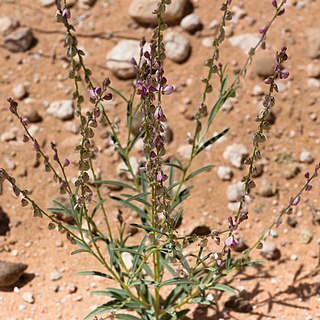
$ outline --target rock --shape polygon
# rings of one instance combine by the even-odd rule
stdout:
[[[193,235],[202,236],[208,235],[211,233],[211,229],[207,226],[201,223],[194,221],[188,228],[187,234],[189,235]]]
[[[4,47],[13,52],[23,52],[31,48],[35,40],[32,32],[30,28],[26,27],[20,27],[15,30],[7,35],[4,39]]]
[[[225,308],[227,308],[236,311],[234,312],[245,313],[250,313],[253,309],[252,305],[251,305],[249,300],[244,297],[244,296],[240,294],[241,295],[237,296],[234,295],[229,298],[228,299],[225,303]]]
[[[228,210],[232,212],[233,213],[237,213],[239,209],[240,202],[229,202],[227,205]]]
[[[122,40],[108,52],[107,57],[107,66],[118,78],[123,79],[129,79],[135,77],[136,73],[132,66],[131,61],[133,57],[137,61],[139,60],[140,52],[140,45],[139,41],[133,40]]]
[[[257,85],[255,85],[252,91],[252,95],[255,96],[260,96],[264,94],[264,92],[261,86]]]
[[[237,202],[242,195],[243,197],[244,191],[244,183],[242,182],[237,182],[239,183],[229,185],[227,189],[227,200],[231,202]]]
[[[230,181],[232,179],[233,173],[231,168],[229,167],[223,166],[219,166],[217,170],[217,174],[220,179],[224,181]]]
[[[49,7],[54,5],[55,4],[55,0],[40,0],[40,2],[41,6],[45,7]]]
[[[282,176],[288,180],[292,179],[297,176],[298,172],[299,174],[301,170],[295,163],[289,163],[285,165],[282,171]]]
[[[247,34],[243,34],[231,37],[229,40],[232,46],[237,47],[239,47],[243,52],[247,54],[251,48],[252,48],[257,44],[260,39],[254,34],[245,33]]]
[[[320,87],[320,80],[312,78],[309,78],[307,81],[307,83],[308,87],[313,88],[319,89]]]
[[[50,277],[49,277],[51,281],[56,281],[62,278],[62,276],[59,272],[55,271],[50,273]]]
[[[265,179],[263,179],[260,183],[259,189],[258,191],[259,195],[263,196],[264,197],[270,197],[274,195],[275,193],[275,189],[273,185],[269,180]]]
[[[320,66],[315,64],[308,64],[306,67],[306,72],[309,77],[316,78],[320,77]]]
[[[79,0],[78,2],[80,7],[85,8],[92,7],[96,2],[96,0]]]
[[[310,164],[314,161],[314,159],[311,153],[307,151],[302,151],[299,158],[300,162]]]
[[[132,121],[132,127],[131,127],[133,135],[136,136],[138,136],[140,132],[140,128],[143,122],[143,116],[141,112],[137,112],[133,118]]]
[[[233,101],[231,99],[227,99],[229,100],[225,101],[220,110],[222,111],[229,112],[233,110]]]
[[[131,270],[131,269],[133,265],[133,258],[131,254],[127,252],[123,252],[121,255],[124,263],[127,269],[130,270]]]
[[[259,76],[265,78],[266,78],[274,73],[275,59],[273,56],[268,56],[265,55],[261,56],[255,57],[253,67],[254,72]]]
[[[300,243],[305,244],[307,244],[311,242],[313,238],[313,234],[312,230],[308,229],[303,229],[300,231],[299,240],[300,238]]]
[[[128,168],[124,162],[120,162],[122,163],[119,163],[116,169],[117,175],[122,178],[133,181],[133,177],[132,175],[128,170]],[[137,175],[139,171],[139,163],[136,157],[132,156],[129,158],[130,164],[131,166],[134,174]]]
[[[52,116],[62,120],[68,120],[72,119],[74,114],[73,101],[71,100],[57,100],[52,102],[49,106],[47,110],[47,113]]]
[[[30,292],[24,292],[22,295],[22,299],[26,302],[30,304],[33,304],[35,301],[33,294]]]
[[[179,155],[181,155],[182,158],[188,160],[190,158],[192,150],[192,145],[188,144],[184,144],[180,146],[177,151]]]
[[[129,13],[130,17],[136,21],[141,24],[148,25],[157,25],[157,16],[152,13],[157,7],[158,0],[132,0],[129,9]],[[172,24],[176,23],[181,20],[185,12],[188,0],[174,0],[170,5],[166,7],[166,11],[163,16],[164,22],[168,24]]]
[[[72,284],[68,284],[66,288],[69,294],[72,294],[76,292],[78,288],[77,287],[76,285]]]
[[[164,133],[164,137],[167,144],[169,144],[173,141],[173,137],[174,137],[172,129],[168,127],[166,127],[166,129]]]
[[[1,134],[1,138],[0,141],[5,142],[16,140],[17,135],[17,131],[14,127],[14,129],[9,130],[11,131],[6,131]]]
[[[4,17],[0,17],[0,34],[2,34],[4,36],[8,35],[10,33],[19,27],[19,22],[16,18],[7,16],[2,16]]]
[[[182,63],[186,61],[188,58],[190,54],[191,48],[191,46],[189,42],[185,37],[180,34],[176,32],[171,32],[166,34],[164,38],[164,43],[166,51],[166,56],[171,60],[178,63]]]
[[[27,106],[20,109],[20,113],[23,117],[27,118],[30,123],[36,123],[42,121],[42,117],[39,114],[36,107],[31,106]]]
[[[313,59],[318,58],[320,57],[320,28],[310,28],[305,31],[306,36],[307,40],[308,50],[308,56]]]
[[[298,222],[296,218],[291,216],[287,216],[286,223],[290,226],[294,228],[297,226]]]
[[[26,264],[18,263],[14,263],[1,260],[0,261],[0,287],[6,287],[14,285],[19,280],[23,273],[27,268],[28,267]]]
[[[66,212],[54,211],[52,211],[52,214],[55,214],[58,220],[60,220],[69,224],[74,224],[75,222],[73,217]],[[70,209],[70,203],[68,199],[62,196],[58,196],[56,200],[54,201],[56,201],[68,209]],[[61,208],[54,202],[52,202],[52,205],[50,202],[50,207],[53,208]]]
[[[10,232],[10,225],[9,227],[10,221],[9,216],[4,212],[1,206],[0,207],[0,236],[2,236],[6,235],[9,230]],[[0,193],[1,195],[1,191]]]
[[[15,98],[19,99],[20,100],[21,100],[28,96],[28,93],[26,88],[23,84],[19,84],[15,86],[12,91]]]
[[[275,244],[272,242],[265,242],[263,243],[263,247],[260,251],[260,254],[265,258],[268,260],[273,260],[271,261],[277,260],[280,258],[281,254],[279,250],[280,249],[277,249]]]
[[[233,5],[231,10],[233,14],[232,18],[232,22],[236,23],[237,22],[241,19],[243,19],[247,15],[246,11],[239,7],[235,5],[234,7]]]
[[[290,254],[290,259],[291,261],[295,261],[298,260],[298,256],[294,254],[292,254],[291,256]]]
[[[235,144],[233,144],[228,146],[225,150],[223,154],[223,158],[229,161],[234,167],[238,168],[242,168],[243,162],[248,156],[248,150],[245,145],[233,143]]]
[[[183,29],[189,32],[194,32],[201,29],[202,27],[202,23],[200,18],[197,14],[193,13],[186,16],[181,20],[180,25]]]

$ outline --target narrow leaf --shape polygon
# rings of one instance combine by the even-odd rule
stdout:
[[[185,181],[189,180],[195,176],[201,173],[214,167],[214,165],[208,165],[206,166],[201,168],[193,172],[189,175],[188,176]]]

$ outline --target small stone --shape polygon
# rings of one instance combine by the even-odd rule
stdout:
[[[242,182],[237,182],[239,183],[229,185],[227,189],[227,200],[231,202],[235,202],[239,201],[239,200],[244,193],[244,183]]]
[[[169,144],[173,141],[173,137],[174,137],[172,129],[168,127],[167,126],[164,133],[164,137],[167,144]]]
[[[55,0],[40,0],[40,2],[41,6],[45,7],[49,7],[54,5],[55,4]]]
[[[157,15],[152,13],[157,6],[158,0],[132,0],[129,9],[129,16],[139,23],[145,25],[150,25],[154,26],[157,25]],[[186,0],[174,0],[171,4],[167,6],[163,18],[164,22],[168,24],[173,24],[178,22],[183,16],[185,12],[188,1]]]
[[[315,64],[308,64],[306,67],[306,71],[308,76],[312,78],[316,78],[320,77],[320,66]]]
[[[234,144],[228,146],[225,150],[223,154],[224,159],[228,160],[234,167],[238,168],[242,168],[243,162],[248,156],[248,149],[243,145],[234,143]]]
[[[217,170],[217,174],[220,179],[224,181],[230,181],[232,179],[233,173],[231,168],[229,167],[223,166],[219,166]]]
[[[265,55],[263,56],[259,56],[254,59],[253,69],[256,74],[261,77],[266,78],[274,73],[275,59],[274,57]]]
[[[30,123],[36,123],[42,121],[42,117],[40,116],[36,107],[32,106],[28,106],[21,108],[20,113],[23,117],[27,118]]]
[[[188,227],[187,233],[188,235],[192,235],[203,236],[208,235],[211,233],[211,229],[208,226],[204,225],[202,221],[193,221]]]
[[[228,99],[222,106],[220,110],[223,111],[229,112],[233,110],[233,103],[231,99]]]
[[[190,158],[192,151],[192,145],[188,144],[184,144],[180,146],[177,151],[180,156],[184,159],[190,159]]]
[[[124,178],[128,180],[133,180],[133,176],[132,175],[128,170],[128,168],[124,162],[120,162],[122,163],[119,163],[116,169],[117,175],[122,178]],[[139,170],[139,163],[136,157],[132,156],[129,158],[130,164],[135,175],[138,174]]]
[[[1,260],[0,261],[0,287],[6,287],[14,285],[19,280],[23,273],[27,268],[28,267],[26,264],[18,263],[14,263]]]
[[[56,281],[62,278],[62,276],[59,272],[55,271],[50,273],[50,277],[49,277],[51,281]]]
[[[122,259],[127,269],[130,270],[132,268],[133,264],[133,258],[131,254],[127,252],[123,252],[122,255],[121,253]]]
[[[312,78],[309,78],[307,81],[307,83],[308,87],[313,88],[319,89],[320,87],[320,80]]]
[[[298,222],[296,218],[291,216],[288,216],[286,220],[287,224],[292,227],[295,228],[297,226]]]
[[[17,132],[14,128],[14,130],[3,132],[1,135],[1,140],[2,142],[6,142],[16,140],[17,134]]]
[[[313,59],[318,58],[320,57],[320,28],[310,28],[305,31],[306,36],[307,40],[308,48],[308,53],[309,57]]]
[[[71,100],[57,100],[52,102],[49,106],[47,110],[47,113],[52,116],[62,120],[68,120],[72,119],[74,114],[73,101]]]
[[[252,94],[254,96],[260,96],[264,94],[264,92],[261,86],[255,85],[253,89]]]
[[[181,20],[180,25],[183,29],[189,32],[194,32],[201,29],[202,27],[202,23],[200,17],[195,13],[193,13],[186,16]]]
[[[23,52],[29,49],[30,49],[34,42],[34,37],[32,32],[30,28],[26,27],[20,27],[15,30],[7,35],[4,39],[4,46],[9,50],[13,52]]]
[[[285,165],[282,171],[282,176],[288,180],[292,179],[297,176],[297,174],[301,171],[300,168],[296,164],[292,163],[287,163],[289,164]]]
[[[246,294],[245,295],[246,291],[244,290],[240,295],[236,296],[234,295],[229,298],[228,299],[225,303],[225,308],[227,308],[236,311],[234,312],[245,313],[250,313],[253,309],[252,305],[251,305],[249,300],[245,298]]]
[[[16,18],[7,16],[2,16],[4,17],[0,17],[0,33],[4,36],[8,35],[9,34],[13,31],[19,27],[19,22]]]
[[[304,244],[308,244],[312,241],[313,237],[313,233],[312,230],[308,229],[303,229],[300,231],[299,240],[300,238],[300,243]]]
[[[22,299],[26,302],[30,304],[33,304],[35,301],[33,294],[30,292],[24,292],[22,295]]]
[[[78,2],[80,7],[85,8],[91,7],[95,4],[96,0],[79,0]]]
[[[186,61],[190,54],[191,48],[191,46],[189,42],[185,37],[180,34],[176,32],[168,32],[164,38],[164,43],[166,51],[166,56],[171,60],[178,63],[182,63]]]
[[[274,195],[275,193],[275,188],[274,188],[272,183],[268,180],[267,179],[263,179],[260,183],[260,186],[258,192],[261,196],[266,197],[270,197]]]
[[[63,247],[63,242],[61,240],[57,240],[55,243],[55,245],[58,249],[59,248]]]
[[[277,260],[280,258],[281,254],[279,250],[280,249],[277,249],[275,244],[272,242],[264,242],[263,245],[262,249],[260,250],[260,254],[265,258],[268,260]]]
[[[291,261],[295,261],[298,260],[298,256],[294,254],[292,254],[291,256],[290,254],[290,259]]]
[[[311,153],[307,151],[302,151],[300,154],[300,162],[310,164],[314,161],[314,159]]]
[[[78,289],[76,285],[72,284],[68,284],[66,288],[68,293],[71,294],[75,293],[77,290]]]
[[[135,137],[139,135],[141,126],[143,122],[143,116],[141,112],[137,112],[134,117],[133,116],[131,130],[133,134]]]
[[[129,79],[135,77],[136,73],[131,63],[132,57],[137,61],[139,60],[140,50],[140,45],[139,41],[133,40],[122,40],[109,51],[106,58],[107,60],[107,66],[118,78],[123,79]]]
[[[235,36],[234,36],[231,38],[229,40],[232,46],[237,47],[239,47],[243,52],[247,54],[251,48],[252,48],[257,44],[260,39],[254,34],[245,33],[247,34],[243,34]]]

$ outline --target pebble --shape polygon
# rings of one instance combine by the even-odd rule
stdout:
[[[123,252],[122,255],[121,253],[122,259],[127,269],[130,270],[132,268],[133,264],[133,258],[131,254],[127,252]]]
[[[308,48],[308,54],[309,58],[315,59],[320,57],[320,28],[310,28],[305,31]]]
[[[290,254],[290,259],[291,261],[295,261],[298,260],[298,256],[294,254],[292,254],[291,256]]]
[[[145,25],[151,25],[153,26],[157,24],[157,16],[152,13],[157,6],[158,0],[132,0],[129,9],[129,16],[139,23]],[[164,22],[168,24],[173,24],[179,22],[183,16],[185,12],[188,2],[188,0],[174,0],[170,5],[166,7],[166,10],[163,17]]]
[[[50,273],[50,277],[49,277],[51,281],[56,281],[62,278],[62,275],[57,271],[52,272]]]
[[[244,183],[242,182],[237,182],[239,183],[229,185],[227,189],[227,200],[231,202],[235,202],[239,201],[240,197],[244,194]]]
[[[279,259],[281,255],[279,250],[273,242],[265,242],[263,243],[263,247],[260,251],[260,254],[265,258],[268,260],[277,260]]]
[[[42,121],[42,119],[38,112],[37,108],[33,106],[28,106],[21,108],[20,113],[23,117],[27,118],[30,123],[36,123]]]
[[[233,143],[235,144],[233,144],[228,146],[225,150],[223,154],[223,158],[229,161],[234,167],[238,168],[242,168],[243,162],[248,156],[248,150],[245,145]]]
[[[47,113],[52,116],[65,121],[65,120],[69,120],[73,118],[74,113],[73,102],[72,100],[57,100],[52,102],[49,106],[47,110]]]
[[[139,60],[140,50],[140,45],[139,41],[133,40],[122,40],[112,48],[107,54],[106,61],[107,59],[107,66],[118,78],[123,79],[129,79],[135,77],[136,73],[131,63],[132,57],[137,61]]]
[[[292,163],[287,163],[289,164],[285,165],[282,171],[282,176],[288,180],[292,179],[297,176],[297,174],[301,171],[300,168],[296,164]]]
[[[272,183],[268,180],[267,179],[263,179],[260,183],[259,189],[258,191],[259,195],[263,196],[264,197],[270,197],[274,195],[275,193],[275,188],[274,188]]]
[[[223,166],[219,166],[217,170],[217,174],[220,179],[224,181],[230,181],[232,179],[233,173],[231,168],[229,167]]]
[[[304,244],[308,244],[312,241],[313,237],[313,233],[312,230],[308,229],[302,229],[300,232],[299,236],[300,242],[300,243]]]
[[[191,48],[190,42],[185,37],[180,34],[176,32],[168,32],[164,38],[164,43],[166,51],[166,56],[171,60],[178,63],[182,63],[186,61],[188,58],[190,54]]]
[[[313,64],[308,64],[306,67],[306,72],[308,76],[312,78],[316,78],[320,77],[320,66],[312,63]]]
[[[131,173],[127,171],[129,170],[124,162],[120,162],[122,163],[119,163],[116,169],[117,174],[118,176],[127,180],[133,180],[133,177]],[[135,174],[138,174],[139,170],[139,163],[136,157],[132,156],[129,159],[132,169]]]
[[[261,77],[266,78],[274,73],[275,59],[273,56],[263,55],[264,56],[259,56],[254,59],[253,69],[256,74]]]
[[[34,37],[32,32],[30,28],[28,27],[20,27],[8,34],[4,39],[4,47],[13,52],[23,52],[29,49],[30,49],[34,42]]]
[[[27,268],[28,267],[26,264],[18,263],[14,263],[1,260],[0,261],[0,287],[12,286],[13,285],[19,280],[23,273]]]
[[[40,2],[41,6],[45,7],[49,7],[54,5],[55,4],[55,0],[40,0]]]
[[[13,31],[19,27],[19,22],[16,18],[7,16],[2,16],[4,17],[0,17],[0,33],[4,36],[8,35],[9,34]]]
[[[17,133],[16,129],[12,129],[9,131],[3,132],[0,139],[2,142],[6,142],[16,140],[16,137]]]
[[[264,94],[264,92],[261,86],[257,85],[255,85],[252,91],[252,95],[255,96],[260,96]]]
[[[313,78],[309,78],[307,81],[307,83],[308,87],[313,88],[319,89],[320,87],[320,80]]]
[[[186,159],[186,160],[190,158],[192,151],[192,145],[188,144],[184,144],[180,146],[177,151],[180,156],[184,159]]]
[[[201,29],[202,27],[202,23],[200,17],[195,13],[193,13],[186,16],[181,20],[180,25],[182,28],[183,29],[189,32],[194,32]]]
[[[229,38],[229,41],[233,47],[239,47],[243,52],[247,54],[251,48],[253,48],[258,42],[260,39],[254,34],[247,33],[235,36]]]
[[[143,122],[143,116],[141,112],[137,112],[133,118],[132,120],[132,124],[131,129],[134,136],[138,136],[140,132],[140,128]]]
[[[33,304],[35,301],[35,299],[32,293],[30,292],[24,292],[22,295],[22,299],[26,302],[30,304]]]
[[[77,286],[73,284],[68,284],[66,288],[69,294],[72,294],[76,292],[78,288],[77,287]]]
[[[80,7],[85,8],[92,7],[96,2],[96,0],[79,0],[78,2]]]
[[[300,162],[310,164],[314,161],[314,159],[311,153],[307,151],[302,151],[299,158]]]

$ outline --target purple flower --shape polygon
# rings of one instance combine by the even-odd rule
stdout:
[[[276,9],[278,7],[277,2],[276,0],[272,0],[272,7],[273,5]]]
[[[287,79],[289,76],[289,71],[286,69],[282,69],[279,74],[280,79]]]
[[[19,119],[22,125],[27,126],[28,126],[29,122],[28,118],[20,117]]]
[[[166,118],[161,107],[162,106],[158,106],[154,114],[154,116],[158,121],[165,122],[166,120]]]
[[[62,12],[62,17],[66,19],[69,19],[71,16],[70,10],[68,8],[64,8]]]
[[[33,144],[33,146],[37,153],[38,152],[40,151],[40,146],[36,139],[34,139]]]
[[[71,162],[67,159],[65,159],[63,166],[64,167],[68,167],[70,163]]]
[[[238,245],[239,245],[239,241],[232,235],[228,237],[225,241],[225,245],[230,248],[232,248]]]
[[[25,143],[29,141],[30,140],[28,136],[24,134],[23,138],[23,142],[25,142]]]
[[[157,157],[157,156],[155,152],[153,151],[151,151],[150,154],[150,158],[153,162]]]
[[[162,89],[162,94],[166,95],[170,95],[175,89],[174,86],[170,85],[166,85],[168,86],[163,86]]]
[[[285,8],[283,8],[278,12],[278,16],[280,16],[284,14],[285,12]]]
[[[10,97],[10,98],[7,99],[7,100],[10,104],[9,109],[11,113],[16,114],[17,110],[18,103],[15,101]]]
[[[290,200],[290,204],[294,206],[298,205],[300,201],[300,195],[299,195],[294,198]]]
[[[156,180],[157,178],[157,182],[162,183],[163,183],[164,179],[164,176],[162,171],[160,171],[157,173]]]
[[[259,29],[259,33],[261,34],[265,34],[267,30],[266,27],[262,27],[260,28]]]

